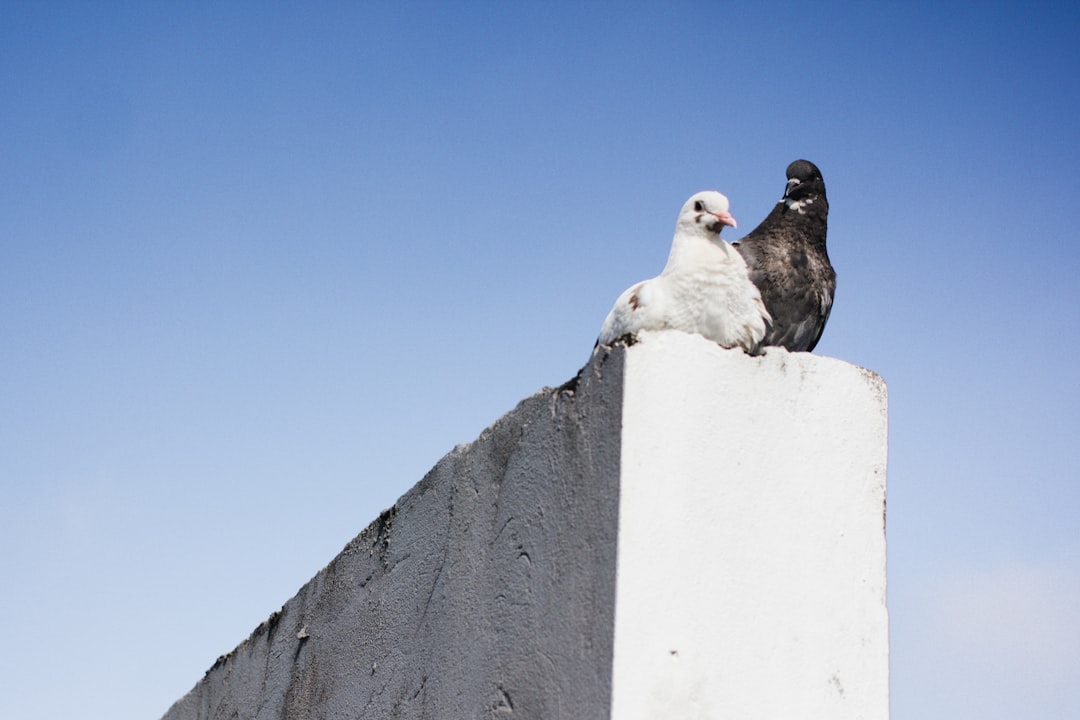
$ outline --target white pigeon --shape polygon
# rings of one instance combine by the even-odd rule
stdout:
[[[634,285],[622,293],[604,322],[599,335],[599,343],[609,345],[624,335],[653,330],[672,329],[699,334],[726,348],[740,347],[751,353],[755,352],[765,335],[770,318],[756,286],[750,281],[747,266],[740,253],[719,236],[724,225],[736,227],[736,222],[730,213],[728,197],[716,191],[703,191],[692,196],[680,211],[667,264],[659,276]]]

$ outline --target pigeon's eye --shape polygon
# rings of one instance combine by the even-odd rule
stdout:
[[[702,202],[700,201],[695,201],[694,205],[694,209],[696,212],[700,212],[704,211],[704,207]]]

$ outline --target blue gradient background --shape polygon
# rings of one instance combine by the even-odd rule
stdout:
[[[785,165],[803,156],[823,168],[831,204],[829,250],[840,277],[836,305],[817,352],[872,368],[890,388],[889,560],[893,720],[1071,718],[1080,717],[1080,533],[1077,529],[1080,323],[1075,196],[1080,141],[1080,7],[1073,3],[393,3],[4,3],[0,5],[0,611],[5,620],[0,717],[142,720],[157,717],[444,455],[542,386],[563,383],[586,361],[602,319],[620,290],[662,268],[678,208],[693,192],[712,187],[728,194],[742,235],[762,219],[783,191]]]

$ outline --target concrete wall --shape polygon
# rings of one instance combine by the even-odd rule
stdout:
[[[756,359],[681,333],[661,333],[595,356],[573,383],[529,397],[470,444],[455,449],[233,652],[223,657],[165,716],[166,720],[346,718],[699,718],[887,718],[887,634],[883,516],[886,438],[884,385],[875,375],[832,359],[775,351]]]
[[[888,717],[888,657],[885,570],[886,401],[884,382],[869,372],[835,360],[775,350],[756,360],[683,334],[663,333],[632,347],[625,366],[615,637],[613,717],[620,720],[635,718],[852,718]]]

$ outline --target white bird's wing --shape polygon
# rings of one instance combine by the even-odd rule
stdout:
[[[650,311],[655,300],[655,292],[652,286],[653,281],[643,281],[630,287],[619,296],[604,322],[599,335],[599,342],[608,345],[624,335],[643,329],[648,324],[647,319],[652,315]]]

